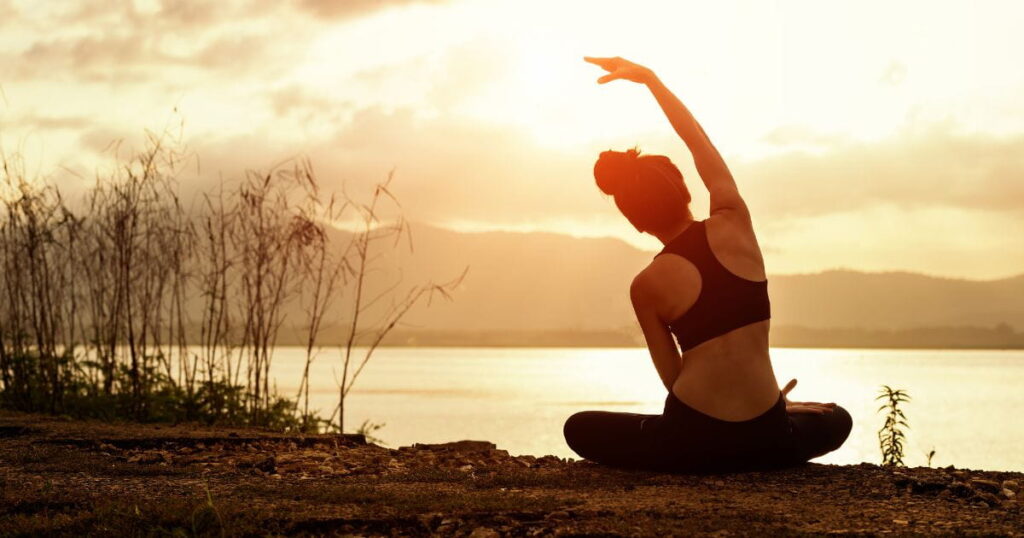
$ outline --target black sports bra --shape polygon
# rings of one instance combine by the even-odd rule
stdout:
[[[656,256],[666,253],[678,254],[695,265],[702,279],[701,288],[697,299],[687,312],[669,324],[670,330],[674,333],[683,352],[711,339],[747,325],[770,318],[770,304],[767,289],[767,281],[753,281],[742,278],[729,271],[717,260],[708,243],[705,221],[701,220],[693,223],[682,233],[667,244]]]

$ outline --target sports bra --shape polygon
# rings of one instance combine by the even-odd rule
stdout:
[[[707,237],[705,220],[696,221],[664,247],[655,257],[669,252],[683,257],[695,265],[701,277],[701,288],[696,302],[681,316],[668,325],[676,338],[683,352],[711,339],[747,325],[770,318],[770,304],[767,289],[767,281],[753,281],[737,276],[722,265],[711,250]]]

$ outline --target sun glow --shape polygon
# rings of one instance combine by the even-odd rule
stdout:
[[[639,236],[593,188],[590,167],[598,150],[633,147],[670,156],[693,184],[695,215],[708,210],[685,149],[644,87],[621,81],[598,86],[599,69],[582,61],[582,56],[621,56],[648,66],[688,105],[736,173],[745,194],[768,226],[764,244],[778,248],[774,264],[796,272],[811,262],[881,268],[898,263],[884,248],[862,260],[843,257],[829,239],[882,203],[895,207],[905,235],[878,237],[890,249],[915,243],[899,267],[920,269],[926,245],[939,219],[924,206],[955,208],[977,233],[1019,228],[1018,191],[1024,103],[1024,71],[1018,68],[1024,6],[1017,2],[884,2],[638,0],[632,3],[573,0],[469,0],[374,2],[316,2],[266,3],[223,2],[203,12],[167,9],[166,2],[146,0],[77,7],[8,0],[0,34],[0,147],[25,154],[25,164],[40,171],[73,169],[64,181],[82,183],[108,156],[102,148],[114,139],[138,140],[146,129],[162,130],[171,109],[181,110],[189,146],[204,158],[202,169],[230,174],[308,152],[331,177],[371,181],[396,165],[403,185],[418,195],[408,216],[435,224],[462,223],[459,228],[545,230],[582,235],[611,234],[636,244]],[[1001,248],[991,248],[1007,273],[1020,265],[1022,239],[996,232]],[[924,200],[917,185],[928,185],[938,168],[961,171],[962,182]],[[962,252],[984,242],[961,233],[954,244],[928,248]],[[887,173],[872,178],[863,161],[882,154],[897,166],[874,166]],[[183,31],[155,37],[149,29],[180,24]],[[839,191],[860,198],[832,206]],[[984,269],[957,265],[958,273],[980,275]],[[786,185],[784,201],[776,179],[801,178]],[[848,189],[837,182],[838,175],[858,184]],[[828,205],[809,218],[804,208]],[[137,40],[138,48],[123,46],[127,36]]]

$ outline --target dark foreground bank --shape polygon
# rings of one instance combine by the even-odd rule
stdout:
[[[473,536],[716,534],[720,535],[970,533],[1024,535],[1022,473],[920,468],[892,470],[868,464],[852,466],[811,465],[784,471],[713,476],[683,476],[625,472],[553,457],[510,456],[489,443],[470,441],[389,449],[338,436],[296,437],[212,428],[123,425],[65,421],[41,416],[0,413],[0,536],[61,535],[205,535],[438,535]]]

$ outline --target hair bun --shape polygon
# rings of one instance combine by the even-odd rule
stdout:
[[[607,195],[614,195],[621,191],[628,184],[635,180],[639,172],[639,165],[638,161],[639,151],[634,148],[623,152],[609,150],[600,153],[599,157],[594,167],[594,176],[599,189]]]

